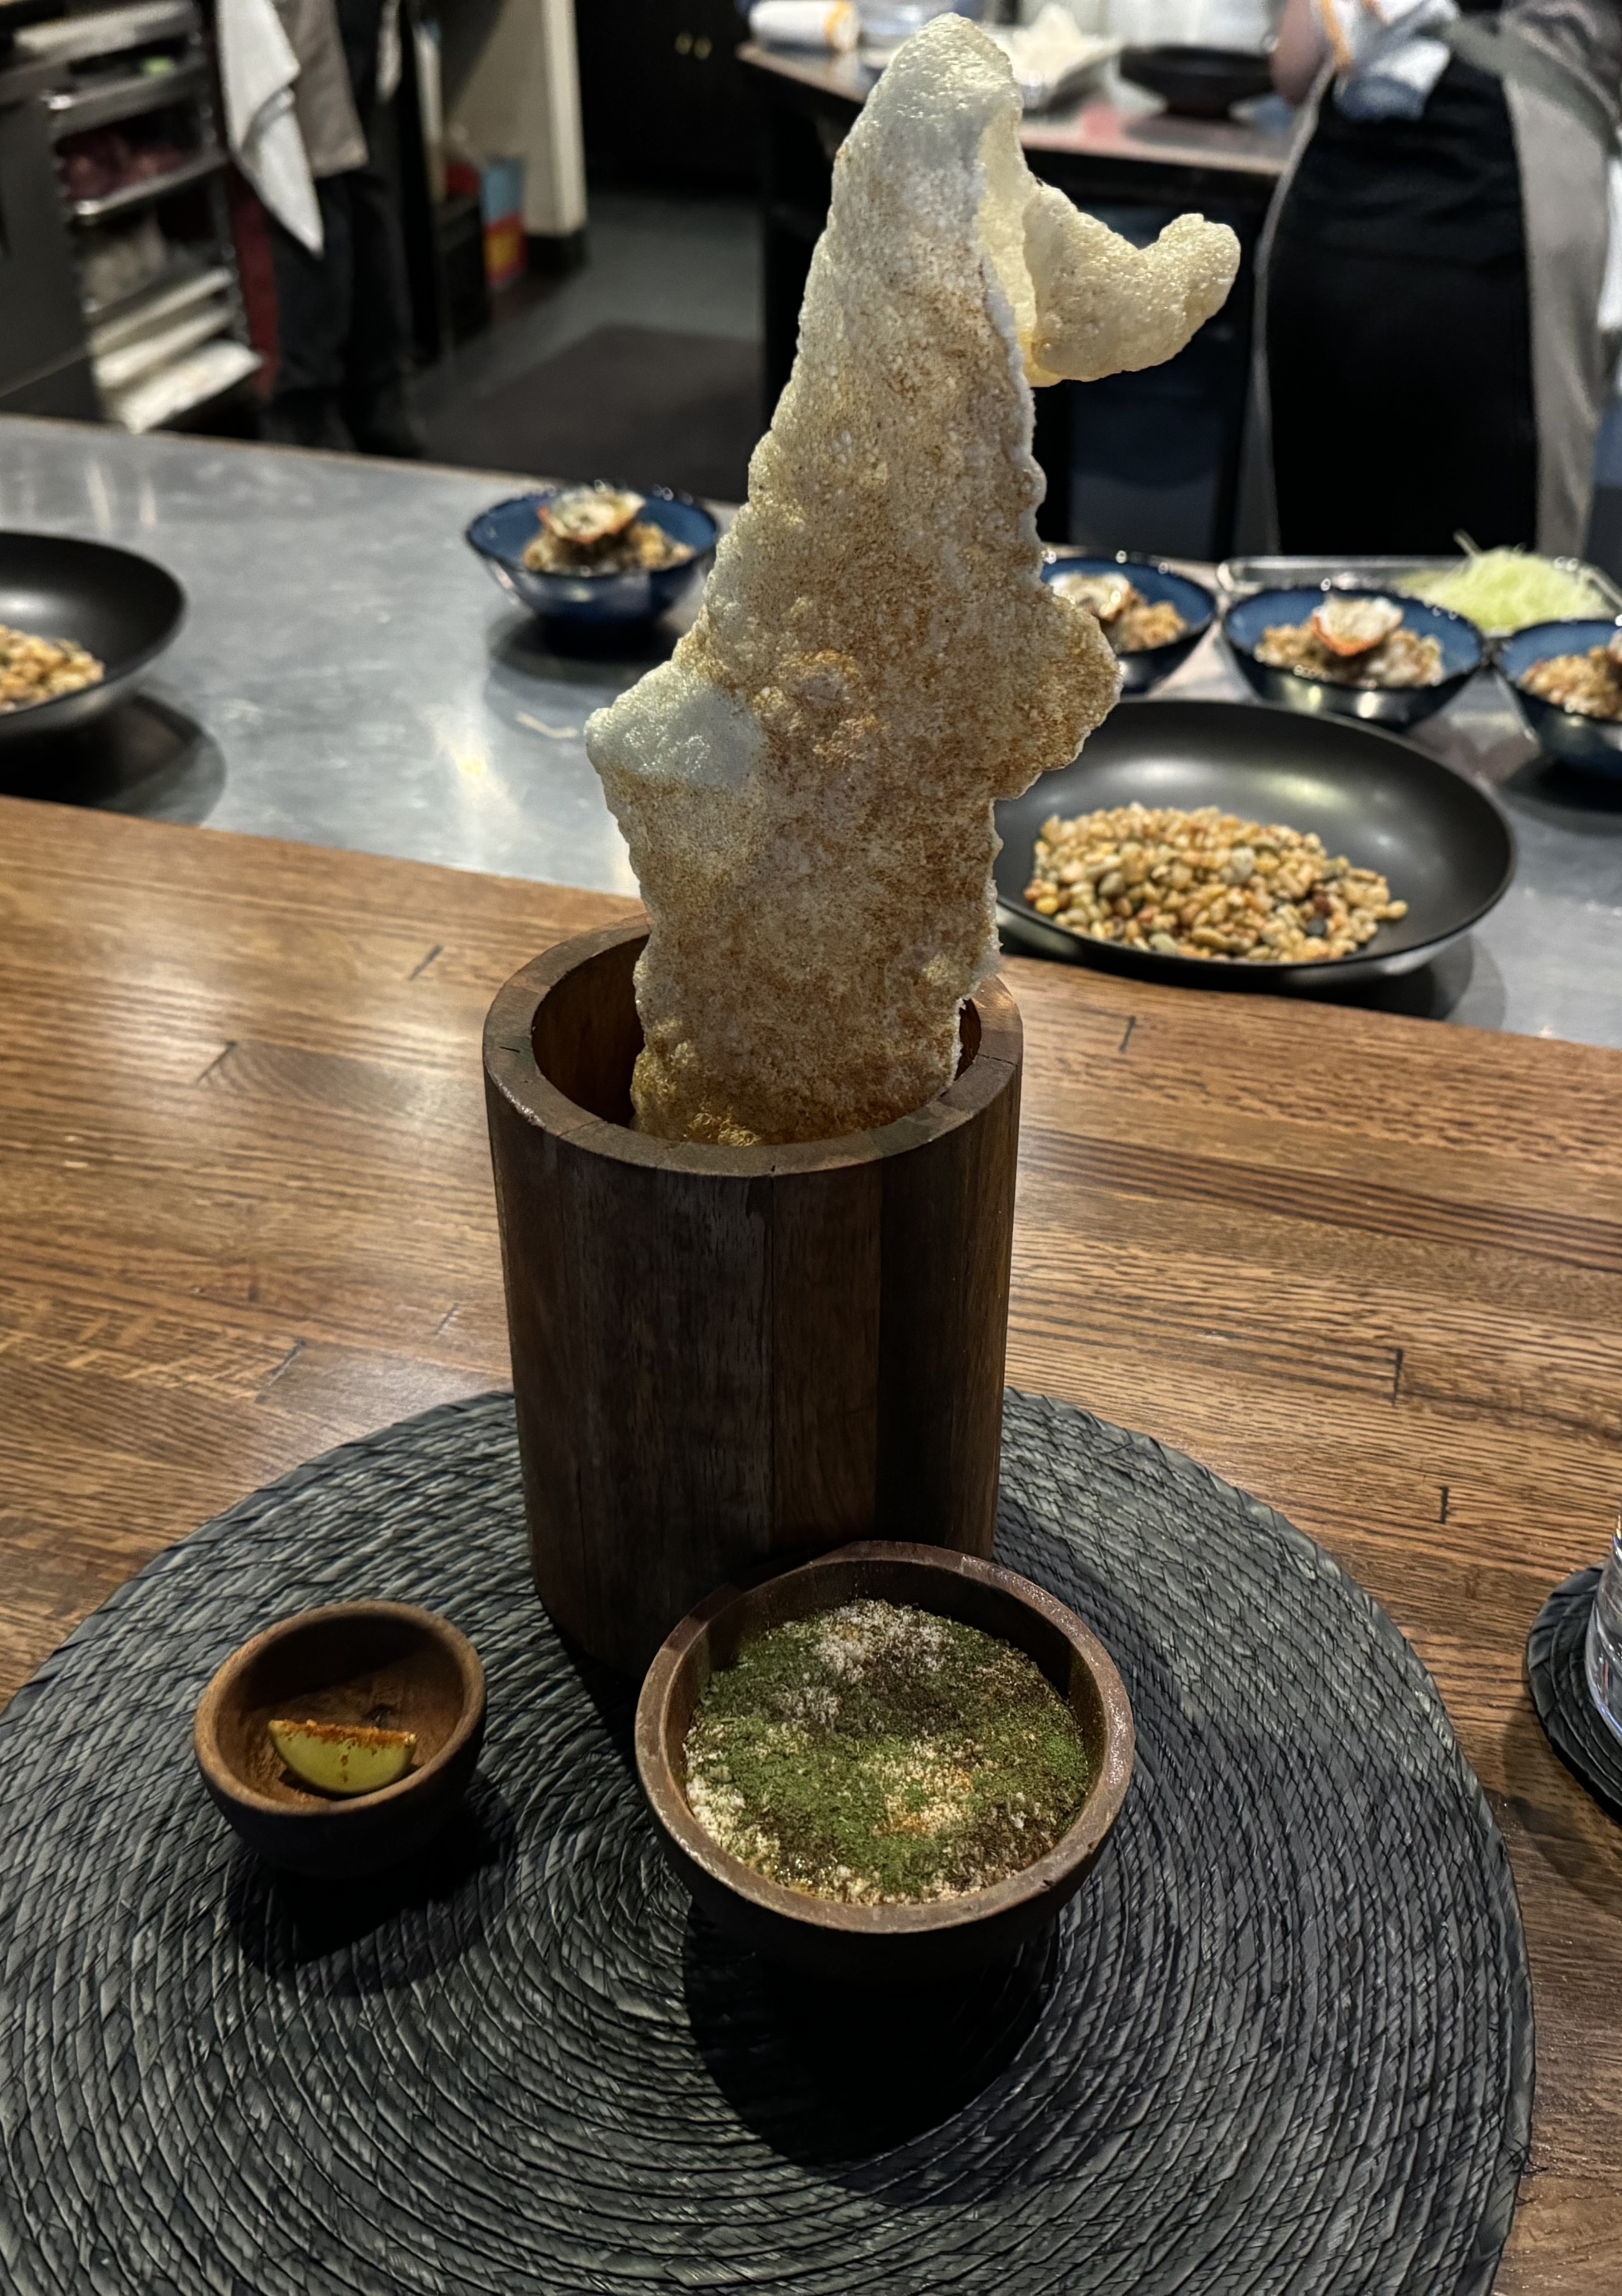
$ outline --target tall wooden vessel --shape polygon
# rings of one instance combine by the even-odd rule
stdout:
[[[877,1535],[990,1554],[995,1528],[1022,1051],[1019,1011],[1001,981],[985,983],[963,1016],[963,1056],[956,1080],[925,1108],[883,1128],[821,1144],[734,1148],[652,1139],[630,1129],[630,1074],[642,1041],[632,980],[646,928],[635,923],[568,940],[526,966],[497,994],[486,1024],[485,1069],[527,1507],[536,1587],[553,1619],[590,1653],[626,1671],[643,1669],[673,1624],[717,1585],[782,1558]]]

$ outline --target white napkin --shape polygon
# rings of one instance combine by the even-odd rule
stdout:
[[[323,253],[324,235],[320,209],[304,142],[295,116],[293,88],[300,66],[270,0],[217,0],[218,54],[228,144],[233,158],[268,209],[313,255]]]
[[[856,47],[860,31],[859,17],[852,0],[757,0],[749,13],[749,28],[752,37],[765,42],[817,50],[848,52]]]
[[[1453,0],[1316,0],[1317,9],[1337,69],[1335,102],[1344,115],[1362,119],[1418,119],[1452,56],[1445,41],[1429,36],[1455,21],[1460,12]]]

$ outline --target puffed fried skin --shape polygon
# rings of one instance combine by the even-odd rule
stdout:
[[[750,465],[749,500],[719,548],[699,618],[671,659],[587,724],[587,748],[626,838],[652,927],[635,983],[645,1041],[632,1086],[637,1126],[653,1136],[737,1144],[831,1138],[889,1122],[934,1097],[955,1074],[961,1005],[995,962],[993,806],[1069,759],[1118,698],[1120,668],[1095,619],[1042,584],[1030,377],[1103,373],[1168,357],[1223,299],[1238,258],[1232,233],[1187,217],[1141,254],[1038,188],[1019,150],[1020,101],[1005,59],[967,20],[938,18],[898,52],[838,156],[830,221],[810,267],[794,372]]]

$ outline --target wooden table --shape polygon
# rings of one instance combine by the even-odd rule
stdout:
[[[1622,1836],[1560,1767],[1539,1732],[1520,1680],[1525,1633],[1551,1585],[1603,1552],[1622,1472],[1622,1054],[1257,997],[1182,993],[1020,961],[1008,969],[1026,1021],[1028,1063],[1010,1378],[1167,1439],[1275,1504],[1333,1551],[1383,1602],[1432,1669],[1509,1841],[1531,1944],[1540,2043],[1535,2154],[1498,2288],[1613,2296],[1622,2270]],[[0,1697],[126,1575],[212,1513],[325,1447],[506,1376],[506,1345],[481,1095],[479,1025],[494,988],[553,939],[626,914],[623,901],[397,862],[0,800]]]

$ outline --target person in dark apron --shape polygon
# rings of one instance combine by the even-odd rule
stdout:
[[[1606,167],[1622,83],[1622,0],[1511,0],[1499,27],[1491,0],[1462,0],[1462,19],[1446,35],[1454,52],[1415,119],[1349,117],[1332,98],[1336,65],[1315,0],[1289,0],[1274,67],[1282,92],[1305,105],[1297,151],[1264,240],[1262,408],[1270,420],[1276,543],[1289,553],[1450,553],[1461,530],[1483,547],[1509,543],[1581,551],[1603,389],[1597,317],[1607,240]]]
[[[277,298],[278,362],[273,395],[260,419],[261,436],[277,443],[342,448],[398,457],[420,457],[424,448],[405,394],[410,343],[410,309],[394,189],[377,156],[382,105],[378,79],[385,19],[384,0],[336,0],[336,29],[342,56],[335,86],[324,86],[321,73],[331,50],[332,0],[324,10],[282,2],[280,12],[302,64],[300,122],[310,153],[323,227],[322,250],[314,253],[271,214],[268,217]],[[338,164],[322,163],[328,148]]]

